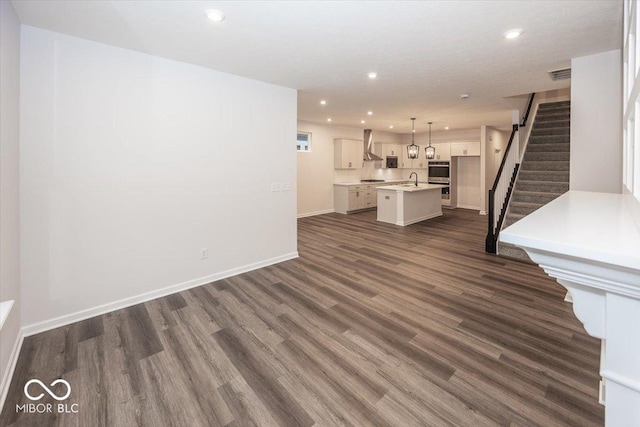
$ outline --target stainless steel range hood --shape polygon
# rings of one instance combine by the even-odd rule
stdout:
[[[366,161],[372,161],[383,160],[382,158],[373,153],[374,145],[373,137],[371,129],[364,129],[364,150],[363,159]]]

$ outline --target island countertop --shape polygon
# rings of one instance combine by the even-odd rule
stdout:
[[[412,183],[410,184],[401,184],[395,185],[381,186],[377,187],[377,191],[391,191],[408,192],[412,192],[432,190],[438,190],[449,187],[448,185],[433,184],[419,183],[417,187],[416,185]]]

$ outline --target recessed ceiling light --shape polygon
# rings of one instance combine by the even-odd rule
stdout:
[[[518,37],[522,34],[522,29],[511,29],[504,33],[503,37],[506,39],[514,39]]]
[[[367,113],[368,115],[372,115],[374,113],[372,111],[368,111]]]
[[[389,128],[392,129],[395,127],[392,125],[390,125]]]
[[[468,99],[470,95],[467,93],[463,93],[465,94],[461,94],[460,97],[461,100],[466,100]]]
[[[445,130],[449,130],[449,126],[445,126],[444,128]]]
[[[370,72],[367,74],[370,79],[374,79],[377,78],[377,73],[375,72]]]
[[[331,118],[327,118],[326,120],[327,122],[331,122],[333,120]]]
[[[327,103],[327,101],[325,100],[321,100],[320,103],[322,105],[326,105]]]
[[[361,124],[365,124],[366,123],[365,120],[361,120],[360,122]]]
[[[205,14],[208,19],[214,22],[220,22],[224,20],[225,16],[223,12],[219,10],[213,9],[207,9],[206,11],[205,9]]]

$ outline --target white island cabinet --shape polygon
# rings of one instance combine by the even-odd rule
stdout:
[[[446,186],[441,185],[427,184],[419,184],[416,186],[413,184],[403,184],[399,185],[382,186],[377,188],[378,207],[377,212],[377,220],[401,226],[405,226],[442,215],[441,200],[441,189]]]

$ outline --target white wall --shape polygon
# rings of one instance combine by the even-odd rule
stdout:
[[[593,55],[572,59],[571,114],[571,149],[570,190],[620,193],[622,178],[622,118],[621,54],[620,49]]]
[[[21,326],[20,311],[20,236],[19,157],[19,129],[20,43],[20,24],[10,2],[1,0],[0,8],[0,178],[0,300],[15,300],[14,306],[0,332],[0,374],[2,382],[0,386],[0,408],[9,385],[9,372],[12,367],[12,357],[18,356],[13,352],[18,341]]]
[[[296,256],[296,163],[295,144],[296,120],[296,91],[289,89],[38,29],[22,26],[21,120],[22,262],[22,317],[29,333],[169,291],[164,288],[177,285],[173,290]],[[271,182],[290,182],[292,192],[270,192]],[[209,248],[209,258],[201,261],[200,248]]]
[[[298,152],[297,157],[297,177],[298,203],[297,212],[300,217],[332,212],[334,208],[333,193],[333,182],[341,182],[358,181],[362,179],[389,179],[402,178],[404,170],[375,169],[374,162],[365,162],[364,169],[348,170],[334,170],[334,138],[341,138],[363,140],[363,128],[357,127],[336,126],[303,121],[298,121],[298,131],[311,132],[312,136],[311,152]],[[399,142],[400,135],[374,131],[374,140],[378,142],[395,143]]]
[[[483,156],[484,162],[481,163],[481,170],[484,165],[484,175],[481,173],[484,177],[484,186],[481,187],[481,201],[480,203],[481,211],[486,212],[488,208],[487,192],[492,188],[494,182],[509,140],[510,132],[501,131],[495,128],[487,126],[482,126],[482,147],[484,151]]]
[[[457,162],[457,207],[477,210],[481,210],[481,186],[479,180],[481,173],[481,156],[470,156],[468,157],[457,157],[455,161]]]

